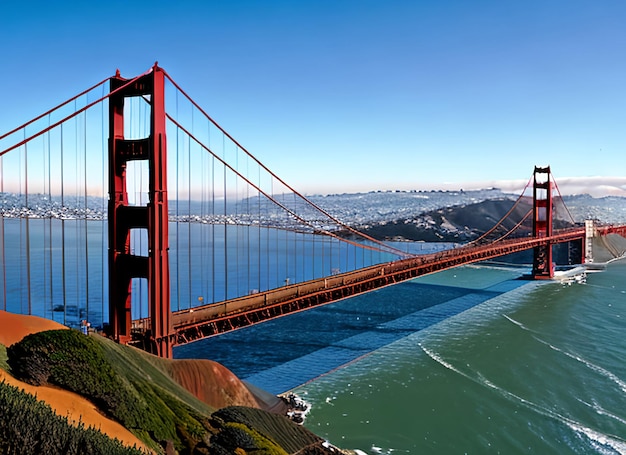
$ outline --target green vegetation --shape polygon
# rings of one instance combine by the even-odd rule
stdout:
[[[0,367],[10,367],[10,372],[19,379],[36,385],[53,384],[80,394],[94,403],[108,416],[120,422],[157,453],[177,451],[181,455],[233,454],[282,455],[297,453],[301,455],[331,453],[322,446],[323,440],[304,428],[296,425],[284,417],[256,409],[234,406],[216,410],[206,405],[177,383],[167,373],[170,360],[157,358],[139,350],[118,344],[97,335],[87,336],[72,330],[54,330],[29,335],[19,342],[5,349],[0,347]],[[85,440],[96,438],[83,425],[68,431],[66,418],[62,430],[49,430],[51,417],[40,417],[40,407],[51,413],[50,408],[33,397],[22,393],[18,401],[12,397],[9,405],[19,417],[14,417],[1,407],[0,453],[31,453],[19,451],[25,443],[37,448],[33,453],[70,453]],[[79,453],[133,453],[137,452],[117,452],[113,449],[101,449],[91,442]],[[15,434],[19,434],[23,441],[15,445]],[[76,434],[68,439],[59,432]],[[10,390],[10,398],[17,394]]]
[[[237,448],[241,449],[246,453],[277,455],[287,453],[301,453],[302,447],[321,447],[322,439],[305,428],[294,424],[283,417],[257,409],[235,406],[219,409],[212,416],[212,424],[221,430],[219,434],[210,441],[215,445],[210,446],[226,451],[220,453],[233,453]]]
[[[36,397],[7,384],[3,381],[0,385],[0,447],[0,453],[9,455],[14,454],[26,455],[35,454],[117,454],[138,455],[143,454],[140,450],[123,446],[118,440],[113,440],[92,428],[85,428],[81,422],[77,427],[69,424],[67,418],[56,415],[49,406],[42,402],[38,401]]]
[[[157,449],[155,442],[164,448],[170,440],[176,449],[184,453],[202,442],[202,437],[208,430],[205,425],[212,410],[195,402],[195,407],[190,406],[189,393],[148,362],[141,362],[142,354],[135,350],[121,346],[97,336],[89,337],[72,330],[56,330],[32,334],[8,348],[8,363],[13,374],[20,379],[36,385],[50,383],[75,392],[91,400],[108,416],[113,418],[132,431],[148,445]],[[188,398],[185,402],[178,399],[178,395]]]
[[[286,451],[264,436],[257,431],[243,424],[239,423],[230,422],[225,424],[222,430],[215,439],[214,444],[223,447],[227,450],[231,450],[235,453],[246,453],[253,452],[260,455],[288,455]]]
[[[6,348],[4,345],[0,344],[0,368],[8,372],[9,368],[7,361],[8,357],[7,356]]]
[[[195,398],[196,397],[173,380],[167,371],[166,365],[170,360],[157,357],[140,350],[127,347],[100,336],[94,336],[93,339],[100,345],[107,360],[112,366],[116,373],[130,383],[149,383],[158,388],[168,392],[198,414],[207,416],[216,410]]]

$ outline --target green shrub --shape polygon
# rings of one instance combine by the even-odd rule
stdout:
[[[106,414],[113,417],[129,428],[136,428],[139,423],[137,416],[142,410],[137,408],[139,402],[137,394],[117,375],[105,358],[99,344],[91,338],[73,330],[54,330],[31,334],[8,348],[8,363],[13,374],[18,378],[34,385],[53,384],[87,397]]]
[[[304,447],[317,443],[321,443],[323,439],[301,426],[295,424],[283,416],[277,415],[258,409],[236,406],[226,407],[213,413],[212,417],[216,426],[229,427],[233,428],[231,424],[243,424],[248,428],[252,428],[256,432],[274,443],[289,453],[296,453]]]
[[[149,445],[154,441],[164,447],[170,440],[178,451],[186,453],[204,438],[207,432],[202,423],[207,417],[192,409],[162,385],[168,384],[173,391],[176,386],[181,393],[187,392],[148,363],[141,361],[142,357],[137,355],[132,348],[115,344],[71,330],[55,330],[30,335],[8,348],[8,362],[14,375],[23,380],[36,385],[50,383],[75,392],[89,399],[107,415],[118,421]]]
[[[7,358],[7,353],[6,348],[4,345],[0,344],[0,369],[7,371],[9,370],[9,366],[7,362],[8,356]]]
[[[120,441],[111,439],[93,428],[87,428],[81,423],[77,426],[70,425],[66,417],[57,416],[48,405],[39,401],[35,397],[7,384],[3,381],[0,385],[0,447],[0,453],[7,455],[56,454],[116,454],[139,455],[143,453],[135,447],[131,448],[123,446]]]

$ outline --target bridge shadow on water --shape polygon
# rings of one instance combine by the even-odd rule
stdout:
[[[299,313],[203,340],[176,347],[174,351],[175,358],[206,358],[223,364],[244,380],[275,394],[285,392],[353,361],[373,351],[520,286],[524,284],[521,271],[491,274],[491,280],[481,283],[466,279],[455,284],[456,273],[475,275],[486,271],[465,269],[458,272],[453,270],[437,274],[437,278],[424,277]]]

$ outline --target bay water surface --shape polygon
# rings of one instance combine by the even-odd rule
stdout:
[[[585,284],[528,281],[520,278],[527,270],[505,267],[471,266],[446,271],[207,340],[176,348],[176,357],[204,357],[219,361],[253,384],[277,393],[293,390],[312,405],[304,425],[339,447],[375,454],[409,453],[414,454],[594,454],[626,454],[626,277],[626,262],[611,263],[605,272],[589,273]]]
[[[602,272],[588,274],[587,283],[569,285],[520,279],[529,270],[504,266],[468,266],[434,274],[237,331],[174,348],[176,358],[207,358],[221,362],[243,379],[276,394],[293,390],[312,404],[305,425],[337,446],[371,453],[454,454],[526,453],[549,454],[626,454],[626,263],[618,260]],[[106,261],[105,224],[55,220],[3,220],[2,309],[45,316],[72,325],[84,317],[97,324],[106,319]],[[181,253],[172,254],[173,306],[184,308],[200,296],[227,296],[237,288],[248,289],[250,276],[257,277],[256,288],[279,285],[288,276],[297,281],[349,265],[362,266],[368,258],[336,246],[313,264],[320,270],[300,268],[301,278],[289,268],[318,240],[278,231],[248,231],[228,226],[220,231],[231,240],[202,262]],[[242,245],[258,242],[266,249],[282,240],[292,245],[286,263],[244,259],[257,267],[237,267]],[[184,243],[189,251],[212,251],[213,235],[206,236],[199,226],[190,225],[171,238],[173,250]],[[133,309],[133,318],[146,314],[141,299]],[[447,245],[419,245],[426,253]],[[217,273],[227,262],[231,268],[227,278]]]

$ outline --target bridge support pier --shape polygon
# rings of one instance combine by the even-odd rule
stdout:
[[[170,318],[170,290],[168,248],[168,209],[166,155],[166,122],[164,100],[164,72],[155,64],[151,72],[133,80],[122,79],[118,74],[110,81],[112,94],[109,98],[109,200],[108,204],[109,280],[110,335],[121,344],[131,342],[131,285],[134,278],[147,279],[150,323],[149,333],[144,334],[150,351],[162,357],[171,358],[174,334]],[[150,136],[140,139],[125,139],[124,128],[124,110],[125,98],[141,97],[150,103]],[[126,178],[127,162],[139,160],[147,161],[149,177],[148,188],[148,204],[144,206],[129,205]],[[134,255],[130,249],[130,229],[147,229],[148,239],[148,256]]]
[[[533,178],[533,236],[536,238],[553,236],[553,219],[552,185],[550,167],[539,167],[535,166]],[[533,268],[532,275],[534,279],[551,279],[554,275],[554,267],[552,253],[552,245],[549,241],[548,243],[534,248]]]

